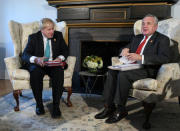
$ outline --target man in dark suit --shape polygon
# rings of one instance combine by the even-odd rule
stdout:
[[[41,115],[45,113],[42,98],[43,82],[43,78],[46,73],[51,79],[52,81],[52,88],[53,106],[52,118],[57,118],[61,116],[61,112],[59,107],[60,101],[63,91],[64,75],[64,71],[62,67],[60,66],[46,66],[44,62],[47,61],[56,61],[61,62],[65,60],[67,58],[68,54],[68,48],[63,38],[62,33],[54,30],[55,26],[55,24],[52,20],[48,18],[45,18],[41,20],[40,27],[40,31],[29,36],[27,45],[22,55],[22,60],[25,62],[29,72],[30,72],[30,83],[36,102],[36,113],[37,115]]]
[[[122,50],[120,55],[127,58],[128,60],[132,61],[139,62],[144,65],[143,68],[134,70],[125,71],[121,71],[109,70],[108,73],[104,88],[103,96],[105,101],[105,107],[103,111],[95,115],[96,120],[97,119],[102,119],[107,118],[105,122],[108,123],[114,123],[120,121],[120,120],[128,115],[128,113],[125,107],[127,100],[129,92],[129,90],[132,86],[132,83],[137,80],[149,77],[150,78],[155,78],[159,69],[162,64],[167,63],[170,61],[170,41],[168,37],[156,31],[158,26],[158,21],[157,17],[149,14],[149,15],[145,16],[142,21],[142,34],[135,36],[131,43],[125,48]]]

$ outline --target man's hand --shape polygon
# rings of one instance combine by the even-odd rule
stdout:
[[[63,61],[59,58],[54,59],[56,60],[52,60],[55,61],[59,62]]]
[[[121,53],[120,55],[123,56],[128,56],[129,54],[129,48],[124,48]]]
[[[46,57],[38,57],[36,58],[35,58],[34,62],[36,63],[34,64],[41,65],[39,66],[44,67],[44,59],[46,59]]]
[[[126,56],[128,60],[130,60],[141,61],[142,60],[142,56],[138,54],[134,53],[130,53]]]

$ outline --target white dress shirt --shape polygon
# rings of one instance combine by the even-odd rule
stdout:
[[[148,37],[145,44],[144,45],[141,50],[140,54],[142,57],[142,64],[144,64],[144,57],[143,53],[144,49],[152,35],[150,36],[148,36]],[[142,43],[143,40],[144,42],[145,37],[145,35],[143,39],[140,43]]]

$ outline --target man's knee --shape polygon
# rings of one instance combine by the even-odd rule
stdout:
[[[129,72],[125,71],[120,71],[117,76],[118,81],[119,80],[122,80],[127,79],[128,75]]]
[[[118,74],[120,76],[128,76],[126,75],[131,74],[131,71],[119,71]]]
[[[113,70],[108,70],[108,71],[107,75],[110,76],[117,76],[118,72],[119,71]]]
[[[62,69],[58,68],[57,68],[53,70],[50,77],[54,79],[58,79],[62,77],[64,77],[64,71]]]
[[[30,80],[32,80],[36,81],[37,80],[38,81],[42,79],[43,79],[44,75],[44,74],[43,70],[42,70],[38,68],[36,69],[35,69],[31,72],[30,73]]]

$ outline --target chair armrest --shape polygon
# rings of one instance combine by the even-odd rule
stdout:
[[[112,66],[119,65],[123,64],[124,63],[120,62],[118,57],[113,57],[111,58],[112,64]]]
[[[64,72],[64,73],[68,73],[69,74],[70,73],[71,74],[70,77],[71,75],[71,79],[73,74],[76,61],[76,57],[74,56],[68,56],[67,60],[66,61],[68,65],[68,67]]]
[[[177,96],[176,94],[179,94],[175,92],[177,92],[180,91],[180,90],[174,88],[172,82],[178,80],[176,79],[180,79],[180,71],[179,64],[177,63],[170,63],[166,64],[163,64],[160,68],[157,75],[156,79],[154,79],[148,78],[139,80],[134,82],[133,85],[134,90],[133,91],[132,96],[141,100],[143,100],[150,103],[153,102],[162,101],[160,100],[166,99]]]
[[[134,82],[133,84],[133,88],[135,89],[149,91],[156,91],[157,89],[157,80],[150,78],[144,78],[146,79],[141,79]]]
[[[156,81],[157,79],[158,84],[157,82],[157,89],[158,87],[157,92],[158,94],[162,94],[167,93],[168,87],[168,85],[167,87],[169,81],[174,80],[180,79],[180,71],[179,64],[177,63],[169,63],[167,64],[163,64],[159,70],[157,76]]]
[[[10,78],[11,81],[12,79],[12,74],[15,69],[19,69],[21,67],[20,58],[19,56],[14,56],[10,57],[4,58],[4,60],[7,70],[8,74]]]

